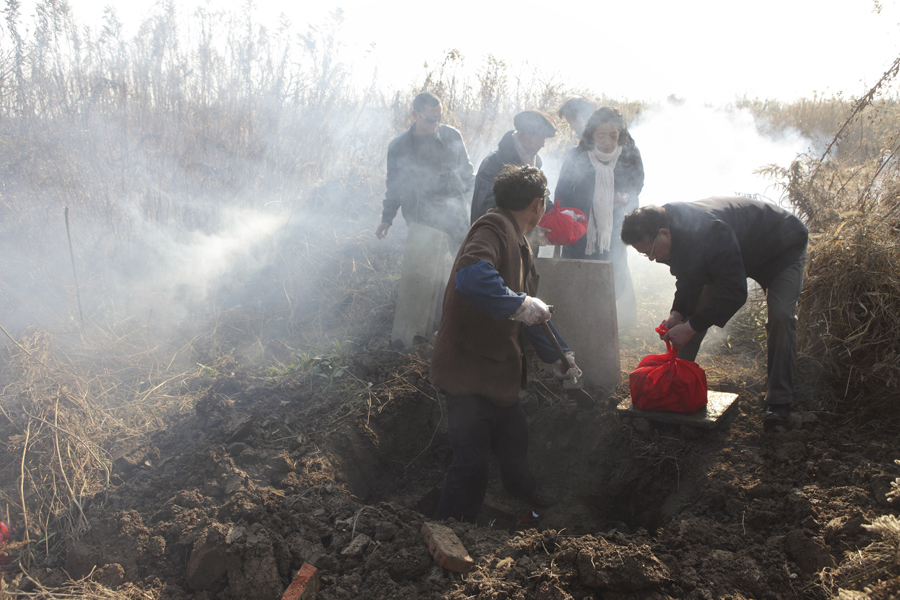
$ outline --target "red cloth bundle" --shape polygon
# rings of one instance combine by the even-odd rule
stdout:
[[[573,208],[560,208],[558,200],[552,209],[544,215],[538,225],[542,228],[548,230],[545,235],[548,241],[554,245],[571,245],[587,233],[587,218],[581,210]]]
[[[664,354],[646,356],[629,376],[630,389],[633,407],[644,410],[669,411],[691,414],[707,405],[707,382],[704,370],[695,362],[677,358],[677,349],[666,340],[668,353]],[[655,330],[663,335],[668,331],[663,324]]]

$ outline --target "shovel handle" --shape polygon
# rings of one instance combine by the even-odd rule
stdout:
[[[542,322],[541,327],[546,336],[558,354],[562,361],[564,367],[568,368],[568,358],[550,327],[548,322]]]

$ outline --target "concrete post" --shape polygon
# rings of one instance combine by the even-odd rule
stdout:
[[[554,306],[552,322],[571,350],[575,352],[576,362],[583,372],[586,383],[609,388],[615,387],[620,382],[620,355],[612,263],[608,261],[565,259],[558,258],[537,258],[536,268],[540,278],[538,297],[545,302]]]
[[[444,232],[421,224],[410,223],[404,255],[391,338],[392,343],[398,343],[405,347],[429,340],[439,324],[435,322],[438,307],[443,300],[443,292],[449,276],[447,261],[448,245],[447,237]]]

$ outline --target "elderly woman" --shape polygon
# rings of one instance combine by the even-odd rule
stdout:
[[[567,152],[555,191],[555,199],[562,208],[578,208],[587,216],[588,224],[587,234],[572,245],[563,246],[563,258],[608,260],[613,262],[616,298],[621,299],[625,293],[633,297],[633,288],[627,262],[626,247],[619,237],[624,215],[639,207],[638,196],[643,187],[644,174],[641,156],[621,114],[614,108],[602,107],[591,115],[585,127],[578,145]]]

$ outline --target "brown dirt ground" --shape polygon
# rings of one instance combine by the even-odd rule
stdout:
[[[570,399],[533,359],[533,383],[523,403],[530,421],[530,458],[539,481],[561,491],[560,503],[539,513],[505,495],[494,473],[478,525],[450,523],[475,561],[475,570],[463,576],[436,567],[420,534],[451,459],[443,407],[427,378],[430,344],[399,351],[382,348],[352,352],[343,376],[315,375],[311,368],[276,373],[239,366],[252,363],[238,349],[220,353],[212,378],[200,373],[186,380],[181,394],[193,402],[194,412],[173,417],[153,433],[121,442],[110,451],[114,460],[110,490],[86,500],[84,508],[91,527],[82,537],[30,568],[31,576],[47,589],[84,576],[129,598],[277,600],[305,562],[320,569],[322,599],[601,599],[606,600],[830,598],[835,568],[846,557],[876,540],[863,525],[898,510],[885,497],[898,473],[897,431],[882,424],[860,427],[837,415],[800,409],[789,427],[773,433],[762,431],[760,348],[724,334],[707,342],[700,361],[707,369],[711,388],[740,394],[719,428],[708,431],[623,420],[614,407],[627,393],[627,383],[612,391],[594,389]],[[624,376],[644,353],[659,351],[635,331],[622,338]],[[897,598],[897,579],[872,589],[871,598]],[[265,347],[269,358],[288,352],[282,342]],[[320,363],[319,373],[332,372],[338,358]],[[752,307],[735,325],[754,322]],[[390,324],[390,306],[380,320]],[[653,329],[650,316],[640,331]],[[800,394],[811,398],[812,385]]]
[[[621,422],[608,396],[597,390],[575,401],[564,396],[556,383],[541,374],[523,403],[531,421],[531,460],[541,481],[562,491],[562,501],[517,529],[508,516],[528,514],[531,508],[505,496],[494,477],[485,503],[495,508],[480,525],[450,524],[475,560],[476,568],[465,577],[441,570],[432,560],[420,535],[431,491],[439,486],[451,457],[441,404],[427,379],[428,344],[403,352],[379,350],[353,356],[352,374],[372,384],[369,393],[347,397],[298,377],[261,377],[235,368],[211,380],[198,377],[187,384],[196,394],[195,414],[173,420],[166,428],[119,448],[111,492],[85,507],[92,527],[67,553],[39,566],[43,586],[87,575],[109,587],[132,583],[171,599],[277,599],[304,562],[321,570],[321,599],[512,598],[558,599],[771,598],[823,597],[819,578],[841,560],[843,553],[864,547],[874,539],[861,525],[893,510],[884,496],[896,474],[897,437],[886,432],[852,430],[826,415],[800,411],[789,430],[764,434],[756,391],[744,390],[722,427],[709,432]]]

